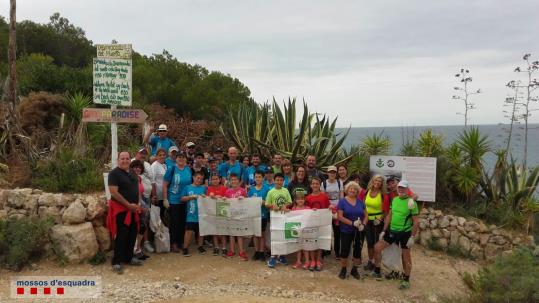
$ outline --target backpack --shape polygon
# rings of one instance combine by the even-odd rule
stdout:
[[[323,187],[323,191],[325,192],[327,187],[326,179],[325,181],[324,179],[322,183]],[[337,179],[336,181],[337,181],[339,192],[341,191],[341,181]]]

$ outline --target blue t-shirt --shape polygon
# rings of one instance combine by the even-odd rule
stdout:
[[[175,165],[176,163],[176,161],[171,159],[172,158],[168,157],[165,159],[165,163],[167,167],[168,168]]]
[[[256,171],[260,171],[264,172],[265,168],[266,168],[265,165],[260,164],[258,167],[252,166],[247,167],[243,172],[242,181],[246,184],[253,186],[255,185],[255,179],[254,181]]]
[[[168,167],[163,180],[169,182],[168,187],[168,199],[170,204],[180,204],[181,195],[183,188],[191,184],[192,182],[192,178],[191,169],[186,165],[182,170],[175,165],[174,166]]]
[[[288,176],[284,176],[284,182],[283,187],[288,188],[289,182],[289,178]]]
[[[224,162],[219,165],[219,171],[220,177],[224,177],[228,180],[231,173],[235,173],[238,177],[240,181],[241,180],[242,174],[242,167],[239,161],[237,159],[235,163],[236,164],[230,165],[228,161]]]
[[[365,214],[365,206],[364,202],[357,198],[355,206],[353,206],[344,198],[341,198],[338,203],[337,209],[343,211],[343,216],[353,222],[357,220],[358,218],[363,219]],[[349,225],[340,222],[340,228],[341,232],[346,233],[353,233],[358,230],[356,227]]]
[[[152,135],[150,138],[149,144],[151,147],[151,156],[155,156],[158,149],[164,149],[167,154],[171,146],[176,146],[175,142],[171,139],[168,137],[166,137],[162,139],[157,135]]]
[[[269,189],[267,186],[263,185],[261,189],[259,190],[254,186],[250,186],[248,193],[248,197],[258,197],[262,198],[263,201],[265,201]],[[261,207],[261,217],[264,218],[269,218],[269,211],[263,204]]]
[[[268,181],[264,179],[263,183],[264,187],[267,187],[268,189],[268,191],[274,188],[275,187],[275,183],[274,182],[270,184],[267,182]]]
[[[198,203],[197,199],[192,199],[187,202],[187,209],[186,222],[198,222]],[[206,190],[206,185],[200,185],[198,186],[191,184],[183,188],[181,195],[182,197],[186,196],[195,195],[201,195],[205,194]]]

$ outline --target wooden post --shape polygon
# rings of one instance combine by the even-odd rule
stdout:
[[[10,20],[9,31],[8,54],[8,59],[9,79],[7,91],[7,99],[11,104],[11,110],[15,112],[17,102],[16,87],[17,87],[16,66],[16,0],[10,0]]]

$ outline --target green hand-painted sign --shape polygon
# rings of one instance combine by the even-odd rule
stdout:
[[[285,225],[285,239],[288,239],[299,238],[299,230],[301,227],[301,222],[286,222]]]
[[[216,216],[219,217],[229,217],[229,215],[230,203],[222,201],[218,202],[216,202]]]

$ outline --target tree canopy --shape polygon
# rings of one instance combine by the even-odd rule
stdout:
[[[244,101],[253,102],[248,88],[237,79],[217,71],[209,71],[200,65],[181,62],[165,50],[161,54],[145,55],[133,52],[133,103],[138,104],[146,104],[157,103],[175,109],[178,114],[190,116],[195,119],[217,120],[225,116],[226,106],[239,104]],[[80,92],[92,96],[92,60],[96,55],[95,45],[87,38],[83,29],[74,25],[67,19],[55,12],[47,24],[41,24],[26,20],[17,24],[17,56],[18,92],[22,97],[33,91],[47,91],[53,93],[71,93]],[[7,75],[8,22],[0,15],[0,81],[3,82]]]

